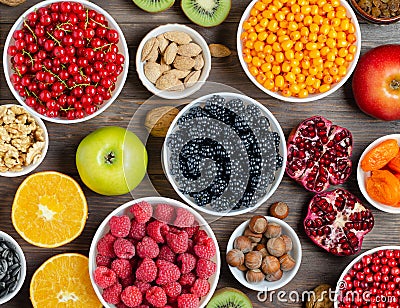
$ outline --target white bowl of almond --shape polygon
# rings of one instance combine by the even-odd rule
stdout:
[[[19,105],[10,104],[0,106],[0,176],[9,177],[15,177],[25,175],[31,172],[39,166],[43,160],[48,150],[48,135],[46,127],[42,120],[28,112],[25,108]]]
[[[207,44],[203,37],[196,31],[187,26],[178,24],[168,24],[156,28],[149,32],[143,39],[138,48],[136,58],[136,67],[139,77],[143,84],[149,91],[158,96],[167,99],[178,99],[187,97],[198,91],[207,79],[211,68],[211,55]]]

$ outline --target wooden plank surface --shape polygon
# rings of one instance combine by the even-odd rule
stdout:
[[[250,1],[236,0],[232,2],[232,10],[227,20],[216,28],[205,29],[192,24],[184,16],[178,3],[165,12],[152,15],[141,12],[130,0],[96,1],[100,5],[110,13],[120,25],[126,37],[130,52],[131,59],[129,75],[124,89],[115,103],[101,115],[87,122],[65,126],[47,122],[50,139],[49,151],[43,163],[37,170],[56,170],[71,175],[81,184],[87,197],[89,206],[89,216],[85,229],[81,236],[71,243],[57,249],[45,249],[34,247],[23,240],[16,232],[11,223],[10,217],[12,200],[16,190],[24,177],[11,179],[0,178],[0,229],[12,235],[21,245],[26,255],[28,267],[27,277],[21,292],[3,307],[30,307],[29,294],[29,284],[33,273],[40,264],[53,255],[65,252],[77,252],[87,255],[92,237],[100,223],[109,212],[132,198],[130,194],[116,198],[99,196],[88,189],[81,182],[75,166],[75,151],[80,141],[85,135],[99,127],[109,125],[128,126],[133,115],[142,102],[146,101],[151,95],[141,84],[136,73],[134,62],[137,47],[144,35],[156,26],[172,22],[187,24],[200,32],[208,43],[222,42],[235,51],[237,25],[245,8]],[[236,52],[228,58],[213,59],[212,68],[209,80],[230,86],[258,100],[270,109],[280,123],[286,136],[295,125],[304,118],[317,114],[323,115],[338,124],[346,127],[352,131],[354,139],[353,163],[356,165],[363,149],[373,140],[383,135],[398,132],[400,122],[384,122],[373,119],[361,113],[355,104],[352,94],[350,80],[335,93],[325,99],[309,103],[286,103],[272,98],[263,93],[249,81],[240,66]],[[321,250],[308,240],[302,227],[307,204],[312,196],[285,175],[283,180],[275,194],[255,212],[259,214],[266,214],[270,204],[276,201],[286,201],[290,206],[291,212],[286,221],[296,230],[301,240],[303,251],[303,259],[299,272],[291,283],[282,288],[283,291],[306,291],[323,282],[335,285],[341,272],[353,257],[334,257]],[[286,298],[287,302],[279,302],[275,296],[274,301],[260,302],[257,298],[257,293],[241,286],[231,274],[224,260],[226,244],[232,231],[243,221],[254,215],[253,213],[234,217],[224,217],[210,223],[218,239],[223,260],[219,287],[228,286],[239,288],[251,297],[255,307],[302,307],[301,302],[294,302]],[[166,179],[163,173],[160,160],[160,154],[163,140],[159,138],[151,138],[146,142],[149,155],[149,176],[152,183],[144,182],[132,194],[135,198],[155,193],[150,189],[154,185],[159,195],[179,199]],[[400,233],[400,225],[396,216],[378,211],[371,207],[376,219],[376,226],[364,241],[363,250],[386,244],[397,244]],[[397,43],[400,39],[399,24],[382,27],[361,22],[362,36],[362,53],[373,47],[386,43]],[[24,4],[13,9],[0,4],[0,50],[3,50],[5,39],[9,30],[19,15],[39,0],[29,0]],[[1,72],[0,77],[0,104],[15,102]],[[355,170],[344,187],[364,200],[357,185]],[[153,105],[171,103],[159,101]],[[138,131],[143,128],[135,127]]]

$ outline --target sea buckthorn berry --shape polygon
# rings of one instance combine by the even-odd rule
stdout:
[[[285,56],[287,60],[291,60],[294,59],[294,52],[291,48],[290,50],[285,51]]]
[[[279,87],[277,88],[282,88],[284,85],[284,80],[283,76],[279,75],[275,77],[275,86]]]
[[[263,86],[268,90],[272,90],[274,87],[274,81],[270,79],[268,79],[264,82]]]
[[[320,93],[323,93],[328,91],[329,89],[330,91],[331,86],[328,84],[324,84],[322,85],[318,88]]]

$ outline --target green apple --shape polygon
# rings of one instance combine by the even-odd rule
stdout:
[[[86,136],[79,145],[76,154],[76,163],[79,174],[84,184],[97,193],[104,195],[120,195],[128,193],[140,183],[145,175],[148,160],[145,146],[135,134],[123,128],[111,126],[100,128]]]

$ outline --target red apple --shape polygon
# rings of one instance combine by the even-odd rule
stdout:
[[[375,48],[369,51],[361,57],[354,72],[352,86],[355,99],[357,104],[362,111],[376,118],[388,121],[400,119],[400,45],[384,45]]]

